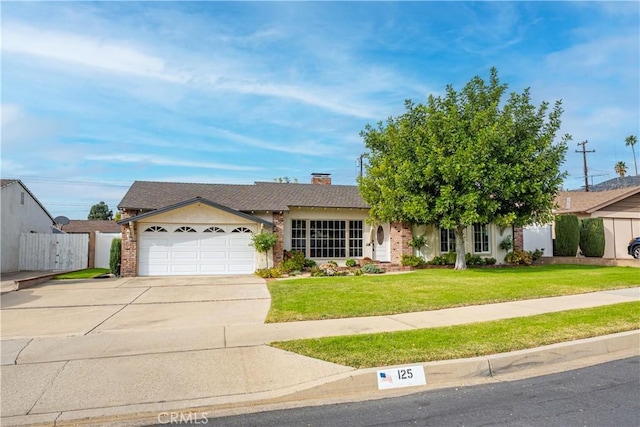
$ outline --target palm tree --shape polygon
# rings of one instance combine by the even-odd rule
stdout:
[[[620,175],[620,177],[624,178],[625,174],[626,174],[627,168],[626,164],[622,161],[618,161],[614,168],[616,173]]]
[[[631,146],[633,155],[636,176],[638,176],[638,168],[637,163],[634,146],[637,142],[637,137],[634,135],[629,135],[625,140],[625,145],[627,146]]]

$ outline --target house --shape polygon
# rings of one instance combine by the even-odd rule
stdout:
[[[53,233],[54,219],[28,188],[18,179],[2,179],[0,182],[1,204],[1,273],[19,272],[19,260],[21,233],[45,233],[49,234]]]
[[[627,253],[628,242],[634,237],[640,236],[640,186],[635,186],[595,192],[573,191],[560,191],[557,197],[555,214],[573,214],[581,218],[602,218],[605,231],[605,249],[604,258],[625,259],[633,258]]]
[[[106,220],[70,220],[68,224],[61,225],[60,229],[68,234],[84,234],[88,236],[88,253],[87,264],[88,268],[109,268],[109,264],[111,241],[117,237],[121,237],[121,226],[114,221]]]
[[[265,257],[250,246],[251,236],[264,230],[278,235],[278,243],[268,256],[270,266],[283,261],[284,250],[297,250],[319,263],[330,259],[342,264],[349,258],[359,259],[367,257],[377,261],[399,264],[403,254],[411,254],[414,250],[408,245],[415,233],[424,237],[428,244],[420,250],[429,258],[455,249],[453,230],[440,230],[432,226],[412,226],[401,223],[372,224],[369,220],[369,207],[361,196],[357,186],[332,185],[330,175],[314,173],[310,184],[259,182],[249,185],[205,184],[135,181],[119,204],[123,239],[121,272],[122,276],[222,274],[247,274],[266,266]],[[503,229],[493,225],[478,225],[467,229],[468,251],[502,260],[505,254],[498,247],[501,240],[512,234],[511,228]]]

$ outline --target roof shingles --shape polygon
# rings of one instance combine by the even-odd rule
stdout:
[[[369,208],[362,198],[357,186],[279,183],[258,182],[252,185],[211,184],[135,181],[118,206],[119,209],[130,209],[153,210],[158,209],[198,197],[223,205],[238,211],[286,211],[293,207]]]

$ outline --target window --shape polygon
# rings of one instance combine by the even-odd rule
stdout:
[[[160,226],[151,226],[146,229],[145,232],[167,232],[167,230]]]
[[[477,224],[474,227],[473,237],[474,249],[474,253],[489,252],[489,238],[487,225]]]
[[[310,220],[310,258],[346,258],[346,222],[338,220]]]
[[[309,220],[291,219],[291,250],[299,251],[312,258],[337,259],[351,257],[363,257],[363,220]]]
[[[205,233],[224,233],[224,230],[221,228],[214,226],[213,226],[204,230]]]
[[[23,192],[21,192],[20,201],[21,205],[24,205],[25,203],[25,193]]]
[[[181,226],[174,231],[177,232],[195,232],[197,231],[193,228],[188,226]]]
[[[455,252],[456,248],[455,241],[455,233],[453,229],[440,229],[440,252],[442,253]]]
[[[292,220],[291,233],[291,249],[297,251],[301,252],[306,255],[307,220]]]
[[[232,229],[232,233],[251,233],[251,230],[245,227],[238,227],[233,230]]]
[[[349,221],[349,257],[362,257],[363,251],[363,221],[359,220],[360,221]]]

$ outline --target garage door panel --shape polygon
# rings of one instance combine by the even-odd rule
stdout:
[[[249,274],[253,272],[256,257],[254,248],[250,246],[252,233],[219,233],[203,232],[175,233],[171,231],[167,233],[142,233],[139,244],[139,275],[187,275],[210,274]],[[226,230],[231,230],[238,227],[226,226]],[[199,230],[203,230],[208,227],[194,227]]]

